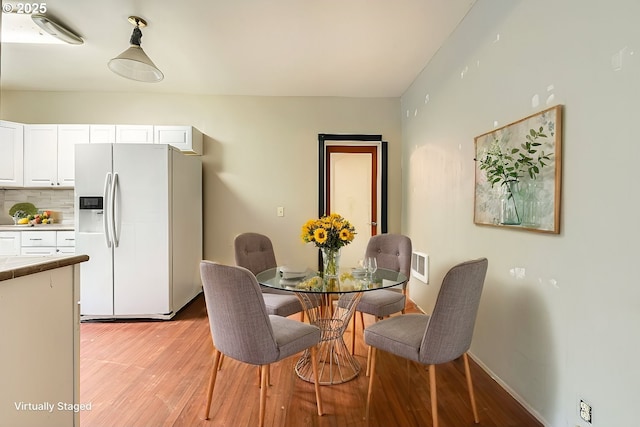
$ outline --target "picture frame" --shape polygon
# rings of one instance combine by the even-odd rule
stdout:
[[[474,221],[476,225],[508,228],[554,234],[560,234],[561,171],[562,159],[562,105],[556,105],[504,126],[475,137],[475,174]]]

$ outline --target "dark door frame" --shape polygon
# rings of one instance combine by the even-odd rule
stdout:
[[[381,215],[378,221],[379,228],[381,233],[387,233],[387,202],[388,154],[388,146],[387,142],[382,140],[382,135],[346,134],[318,134],[318,196],[318,217],[322,217],[323,215],[327,214],[326,209],[325,196],[326,192],[325,183],[326,179],[325,164],[326,141],[350,141],[381,142],[381,174],[380,178],[381,186],[380,190],[381,194],[380,207]]]

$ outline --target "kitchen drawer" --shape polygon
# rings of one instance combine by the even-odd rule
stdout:
[[[54,247],[22,247],[21,250],[21,255],[40,255],[38,256],[55,255],[56,253],[56,248]]]
[[[26,231],[22,233],[22,247],[56,247],[56,231]]]
[[[56,238],[56,247],[75,247],[75,231],[57,231]]]

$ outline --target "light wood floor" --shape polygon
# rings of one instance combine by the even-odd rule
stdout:
[[[258,422],[259,391],[257,369],[227,358],[218,376],[210,420],[204,420],[205,393],[212,360],[212,345],[204,301],[201,294],[171,321],[154,321],[83,323],[81,329],[80,402],[92,404],[91,411],[81,412],[81,427],[173,427],[224,426],[233,427],[256,426]],[[272,366],[266,413],[266,426],[287,427],[357,427],[432,426],[427,372],[425,367],[379,351],[371,414],[368,424],[363,418],[364,414],[368,380],[363,371],[358,378],[345,384],[321,387],[325,416],[317,416],[313,385],[298,379],[293,370],[295,356]],[[465,383],[463,364],[460,360],[438,367],[437,374],[440,427],[538,427],[542,426],[478,366],[472,361],[471,366],[481,424],[474,424]],[[362,366],[366,364],[366,350],[358,328],[356,353]],[[350,343],[349,329],[344,339]],[[374,321],[365,315],[365,323]],[[410,307],[407,312],[417,311]]]

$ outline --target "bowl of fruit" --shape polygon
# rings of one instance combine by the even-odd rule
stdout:
[[[43,211],[33,215],[29,215],[28,220],[29,218],[29,223],[35,225],[45,224],[49,224],[53,222],[51,216],[51,212],[49,211]]]
[[[54,222],[53,212],[49,210],[38,211],[33,205],[24,202],[23,204],[15,205],[19,208],[10,210],[10,215],[12,216],[15,225],[30,226],[44,224],[50,224]]]

